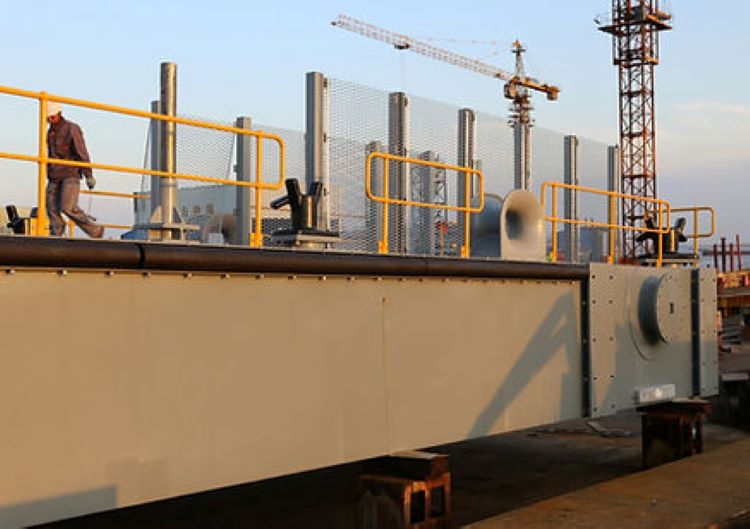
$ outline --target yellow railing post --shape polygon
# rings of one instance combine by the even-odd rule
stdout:
[[[34,231],[34,235],[39,236],[49,236],[49,223],[47,214],[46,193],[47,173],[48,169],[47,164],[48,157],[47,144],[47,113],[48,101],[46,92],[39,93],[39,122],[38,137],[39,141],[38,150],[38,171],[37,194],[37,217]]]
[[[558,255],[558,245],[557,222],[557,187],[553,186],[552,188],[552,211],[553,215],[552,226],[552,232],[553,239],[552,244],[551,261],[556,263]]]
[[[464,213],[464,244],[460,250],[460,256],[467,259],[470,255],[470,207],[471,199],[470,195],[471,191],[471,180],[473,176],[468,170],[464,174],[465,188],[464,192],[465,196],[465,203],[464,205],[466,209]]]
[[[262,141],[260,137],[256,137],[256,184],[260,184],[255,187],[255,224],[253,233],[251,237],[250,246],[253,247],[261,247],[263,243],[262,224],[262,193],[261,189],[262,181],[262,166],[263,154]]]
[[[663,232],[662,234],[664,224],[663,213],[663,206],[660,202],[658,205],[658,214],[659,218],[657,243],[658,247],[657,259],[656,266],[661,268],[663,260]]]
[[[387,199],[389,198],[389,163],[386,158],[383,158],[383,196],[386,199],[383,203],[381,239],[378,246],[378,252],[381,254],[388,254],[389,250],[389,204]]]

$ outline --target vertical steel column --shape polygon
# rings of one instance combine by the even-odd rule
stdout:
[[[158,177],[158,187],[152,189],[158,189],[158,202],[154,201],[156,208],[152,210],[151,217],[146,227],[148,231],[148,239],[153,240],[169,241],[174,240],[185,240],[187,231],[196,231],[199,226],[184,224],[178,209],[178,189],[177,180],[173,178]],[[158,156],[152,151],[153,164],[158,163],[158,170],[175,173],[177,168],[176,153],[176,126],[175,122],[161,121],[157,125],[151,124],[159,129],[154,140],[158,139]],[[161,63],[160,78],[161,89],[159,107],[161,115],[176,116],[176,83],[177,68],[175,63]],[[157,185],[156,181],[152,178],[152,186]],[[157,108],[155,104],[151,108]]]
[[[577,137],[573,135],[564,136],[564,183],[571,185],[579,185],[578,166],[578,147],[579,143]],[[578,262],[580,249],[579,242],[579,226],[575,224],[565,223],[564,229],[566,238],[566,245],[565,250],[568,262]],[[572,220],[579,220],[578,194],[577,190],[565,189],[564,196],[564,218]]]
[[[365,230],[367,249],[368,252],[377,253],[379,248],[379,241],[382,236],[382,205],[378,202],[369,199],[365,196],[366,207]],[[382,196],[383,192],[383,177],[384,177],[382,160],[375,159],[371,168],[371,191],[374,196]],[[373,141],[368,143],[365,149],[365,160],[372,152],[385,152],[383,143],[379,141]]]
[[[476,168],[476,116],[474,111],[467,108],[463,108],[458,111],[458,142],[457,165],[463,167]],[[473,176],[469,184],[470,188],[470,196],[466,197],[466,173],[459,173],[457,176],[457,183],[456,192],[457,200],[456,205],[461,206],[470,205],[477,191],[477,186]],[[466,217],[462,214],[458,214],[458,233],[463,234],[466,226]]]
[[[161,156],[162,152],[162,121],[153,118],[150,122],[150,169],[155,170],[161,170],[163,165]],[[150,183],[150,211],[151,217],[158,210],[161,201],[160,196],[161,178],[157,176],[151,176]],[[162,114],[162,108],[161,101],[152,101],[150,109],[152,114]]]
[[[531,169],[531,147],[530,124],[519,122],[513,124],[514,146],[514,189],[523,189],[531,191],[532,186]]]
[[[309,189],[310,183],[318,181],[322,182],[324,187],[323,195],[318,207],[319,228],[327,231],[331,230],[330,207],[329,135],[329,124],[330,92],[328,79],[318,72],[307,72],[306,79],[305,163],[305,171],[306,189]]]
[[[618,146],[614,145],[607,148],[607,190],[611,192],[622,193],[622,182],[620,176],[620,150]],[[611,264],[617,262],[618,255],[620,246],[619,242],[620,236],[620,230],[610,229],[608,237],[608,260]],[[618,205],[621,199],[610,197],[610,201],[614,201],[614,208],[610,208],[610,217],[607,221],[611,224],[620,224],[620,213],[621,209]]]
[[[169,116],[176,116],[177,98],[177,67],[175,63],[166,62],[161,64],[161,98],[162,113]],[[180,221],[179,217],[175,218],[175,211],[177,207],[177,181],[172,178],[160,178],[160,189],[159,194],[161,210],[161,220],[166,228],[175,223]],[[176,126],[174,122],[163,121],[161,136],[161,156],[162,170],[168,172],[175,172],[177,167],[176,152]],[[173,239],[173,231],[165,229],[162,235],[163,239]]]
[[[401,92],[389,93],[389,118],[388,122],[389,138],[389,153],[399,156],[408,156],[410,139],[409,99],[405,93]],[[410,212],[409,207],[396,205],[390,208],[392,221],[392,228],[389,243],[391,250],[397,253],[410,253]],[[405,163],[391,162],[389,169],[389,187],[392,197],[404,200],[411,200],[411,187],[409,167]]]
[[[248,246],[250,242],[250,234],[253,229],[251,213],[253,205],[253,199],[254,195],[251,188],[243,186],[236,186],[236,229],[233,244]],[[253,180],[253,145],[255,141],[254,137],[241,134],[237,134],[236,141],[236,160],[235,171],[237,181],[243,181],[248,182]],[[242,116],[236,118],[235,127],[248,130],[252,129],[252,121],[250,117]]]

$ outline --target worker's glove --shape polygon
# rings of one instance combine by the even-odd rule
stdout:
[[[94,189],[96,184],[96,179],[91,175],[85,176],[86,184],[89,190],[93,190]]]

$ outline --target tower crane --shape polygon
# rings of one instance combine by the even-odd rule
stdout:
[[[516,57],[515,73],[511,73],[492,65],[425,43],[403,34],[396,33],[346,15],[339,15],[332,25],[366,37],[393,45],[398,50],[408,50],[418,54],[506,82],[504,88],[504,96],[511,100],[509,121],[516,134],[516,157],[518,164],[516,171],[516,187],[531,189],[530,158],[530,129],[533,123],[531,116],[532,109],[530,91],[537,91],[545,94],[548,100],[553,101],[557,100],[560,89],[556,86],[542,83],[535,79],[526,75],[523,60],[525,49],[520,42],[514,41],[512,50]]]
[[[652,205],[642,199],[653,199],[657,198],[655,95],[654,69],[659,63],[659,33],[671,29],[671,14],[660,7],[659,0],[612,0],[611,16],[595,19],[600,30],[612,36],[612,50],[613,62],[619,69],[620,176],[623,192],[629,196],[622,200],[622,220],[625,225],[635,226],[653,216]],[[634,231],[626,231],[623,238],[623,256],[630,259],[649,252],[645,241]]]

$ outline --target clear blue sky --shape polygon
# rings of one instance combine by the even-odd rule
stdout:
[[[302,129],[304,72],[317,69],[331,76],[385,89],[397,89],[458,105],[465,105],[502,115],[506,108],[498,82],[408,53],[399,53],[383,44],[332,28],[329,21],[342,12],[413,36],[500,41],[501,53],[487,60],[510,70],[513,56],[503,50],[517,37],[528,46],[528,71],[542,80],[558,84],[563,90],[558,104],[537,103],[537,125],[612,143],[617,135],[617,87],[608,37],[596,31],[593,17],[609,10],[610,0],[438,1],[398,1],[360,2],[327,0],[307,2],[132,0],[127,1],[39,0],[24,2],[3,0],[0,36],[3,51],[1,84],[144,108],[158,93],[158,64],[167,59],[179,63],[180,112],[224,120],[244,113],[265,124]],[[740,231],[750,243],[748,223],[750,156],[750,105],[747,96],[750,36],[745,23],[750,17],[750,1],[673,0],[674,30],[662,35],[662,63],[657,70],[657,128],[661,195],[678,203],[708,203],[720,208],[721,230],[728,235]],[[5,104],[0,107],[6,129],[0,133],[0,139],[9,138],[8,127],[26,131],[25,125],[8,122],[15,115]],[[469,45],[439,44],[481,58],[494,50]]]

